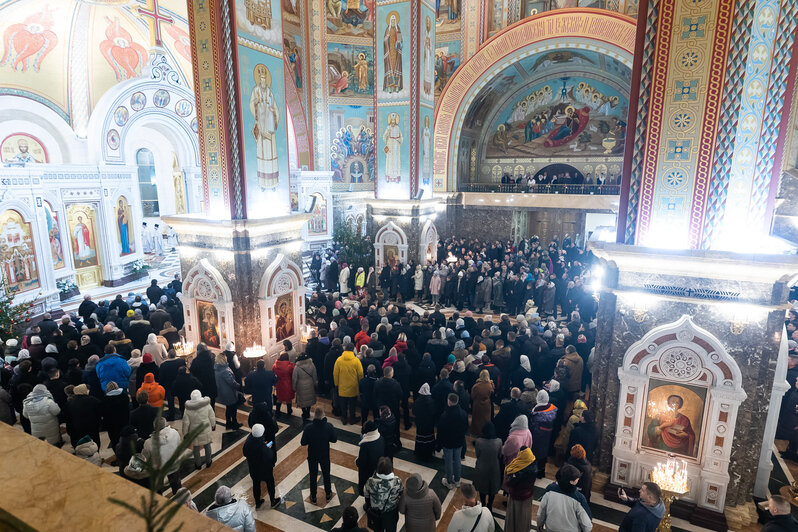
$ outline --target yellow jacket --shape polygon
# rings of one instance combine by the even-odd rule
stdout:
[[[365,283],[365,274],[364,272],[360,272],[356,274],[355,286],[358,287],[363,287]]]
[[[338,394],[342,397],[357,397],[359,394],[359,380],[364,376],[361,362],[357,359],[352,351],[344,351],[335,363],[334,368],[334,383],[338,388]]]

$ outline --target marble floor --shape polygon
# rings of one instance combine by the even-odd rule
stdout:
[[[274,472],[278,493],[284,500],[275,510],[265,503],[256,513],[257,531],[328,531],[340,525],[343,509],[350,505],[358,509],[361,516],[361,526],[367,525],[363,507],[364,499],[357,494],[357,471],[355,464],[360,436],[360,425],[342,425],[337,418],[331,417],[331,406],[327,400],[320,400],[337,430],[338,442],[331,447],[331,472],[334,496],[326,504],[319,478],[318,504],[313,505],[309,499],[309,474],[306,463],[306,448],[301,446],[302,423],[299,410],[295,408],[291,417],[283,413],[278,419],[279,431],[275,441],[278,447],[277,462]],[[239,411],[239,422],[245,426],[235,431],[225,431],[223,407],[216,407],[217,427],[212,434],[213,464],[195,472],[192,461],[188,455],[182,466],[184,485],[192,491],[194,501],[201,510],[212,504],[215,491],[221,485],[230,486],[237,497],[244,497],[254,506],[247,465],[241,451],[248,432],[246,424],[249,408],[245,404]],[[445,530],[453,514],[463,504],[459,491],[446,489],[441,483],[443,462],[440,454],[428,463],[418,463],[413,454],[414,431],[401,431],[403,449],[395,456],[395,473],[404,480],[413,473],[419,473],[441,499],[443,512],[436,530]],[[591,501],[595,532],[615,531],[627,510],[625,506],[604,499],[600,493],[594,492]],[[475,461],[471,438],[466,457],[463,463],[463,478],[467,481],[473,478]],[[535,514],[546,485],[553,480],[555,469],[549,464],[547,479],[538,480],[534,506]],[[504,498],[499,494],[494,505],[494,515],[500,531],[504,521]],[[674,519],[674,531],[701,532],[705,530],[678,519]],[[104,433],[101,454],[106,461],[112,458],[111,450],[107,448],[107,438]],[[180,421],[170,422],[179,430]],[[405,519],[400,516],[400,531]],[[66,443],[64,450],[71,451],[71,447]],[[107,462],[102,467],[113,468]]]

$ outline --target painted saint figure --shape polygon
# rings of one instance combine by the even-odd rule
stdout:
[[[276,340],[279,342],[293,335],[294,333],[294,321],[289,303],[290,299],[284,300],[286,296],[282,296],[280,301],[278,302],[277,317],[275,326]],[[290,293],[287,298],[291,297]]]
[[[425,22],[426,28],[425,38],[424,42],[422,74],[423,86],[423,91],[426,96],[431,98],[433,94],[433,78],[435,69],[432,49],[431,28],[431,21],[429,17],[427,17]]]
[[[358,56],[358,62],[353,66],[358,80],[358,90],[365,93],[368,89],[369,81],[369,68],[365,53],[361,52]]]
[[[93,250],[91,249],[90,232],[87,226],[83,222],[83,217],[78,215],[76,224],[72,234],[75,242],[75,246],[76,258],[79,260],[85,260],[90,259],[93,255]]]
[[[257,170],[258,184],[261,189],[275,189],[279,183],[279,169],[276,133],[279,121],[279,111],[276,103],[276,99],[271,89],[271,76],[267,67],[260,63],[254,70],[255,85],[250,100],[250,110],[255,119],[255,125],[252,132],[255,139],[257,150]]]
[[[10,162],[22,164],[34,163],[38,163],[38,162],[29,151],[29,144],[27,140],[23,139],[19,139],[18,144],[18,153],[16,153]]]
[[[658,418],[653,419],[648,425],[647,430],[650,445],[655,448],[688,456],[695,456],[694,449],[696,436],[688,417],[678,411],[684,406],[684,400],[681,396],[673,394],[667,398],[667,411]]]
[[[430,121],[429,116],[425,116],[424,121],[424,128],[422,134],[422,160],[423,184],[427,186],[430,182],[431,174],[431,139],[432,137],[429,125]]]
[[[399,115],[391,112],[388,116],[388,125],[383,135],[385,159],[385,181],[398,183],[401,179],[401,146],[403,142],[403,138],[401,130],[399,127]]]
[[[396,93],[401,91],[403,87],[402,47],[403,45],[401,31],[398,25],[399,16],[395,11],[389,14],[388,23],[384,37],[384,64],[385,70],[383,91],[390,93]]]
[[[126,212],[124,200],[120,198],[118,202],[117,219],[120,237],[121,249],[123,255],[131,253],[130,247],[128,229],[129,221]]]

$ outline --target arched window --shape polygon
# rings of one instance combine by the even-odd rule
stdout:
[[[138,169],[138,179],[142,206],[143,218],[160,216],[157,188],[155,180],[155,167],[153,154],[150,150],[143,148],[136,151],[136,161]]]

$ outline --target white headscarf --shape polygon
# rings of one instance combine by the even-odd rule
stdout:
[[[428,383],[424,383],[420,388],[418,393],[420,394],[418,395],[424,395],[429,396],[431,395],[430,388]]]

